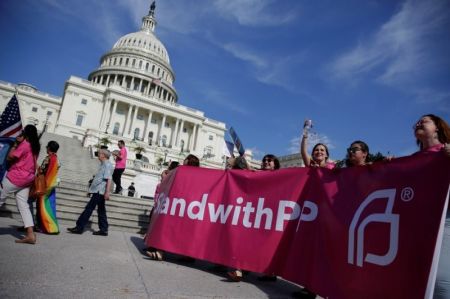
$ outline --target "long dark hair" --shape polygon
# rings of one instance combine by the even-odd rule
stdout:
[[[185,158],[183,165],[199,167],[200,166],[200,162],[198,158],[194,155],[190,154]]]
[[[30,143],[33,155],[38,157],[40,150],[41,145],[40,147],[39,139],[37,131],[37,129],[34,125],[28,124],[23,130],[23,137]]]

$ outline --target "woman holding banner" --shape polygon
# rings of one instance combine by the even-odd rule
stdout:
[[[450,159],[450,126],[441,118],[432,114],[428,114],[421,117],[420,119],[413,127],[417,143],[420,149],[421,150],[414,155],[430,152],[444,151]],[[436,282],[434,292],[434,298],[439,299],[450,298],[450,212],[447,208],[444,233],[437,273]]]
[[[308,137],[308,133],[306,129],[304,129],[301,144],[300,151],[305,167],[324,167],[332,170],[335,166],[335,162],[328,161],[329,157],[329,153],[328,148],[325,144],[321,143],[317,143],[312,150],[311,156],[309,156],[307,152],[308,140],[307,142]],[[309,120],[306,120],[304,127],[306,128],[308,124]]]
[[[148,250],[146,250],[146,254],[151,260],[162,261],[163,259],[163,253],[161,250],[154,248],[148,248]],[[187,166],[200,167],[200,160],[195,155],[189,154],[185,159],[183,162],[183,166]],[[181,260],[191,262],[196,260],[190,257],[182,257],[182,258],[183,259]],[[175,169],[178,165],[177,163],[171,163],[171,168],[170,165],[168,171],[171,170]],[[165,178],[161,177],[161,182]],[[164,177],[169,173],[170,172],[167,172]]]
[[[268,154],[263,157],[261,164],[261,170],[266,171],[272,171],[280,169],[280,163],[278,159],[275,155],[269,154]],[[240,282],[242,279],[243,275],[243,271],[240,269],[234,269],[234,270],[227,272],[228,277],[233,281],[236,282]],[[258,280],[265,281],[276,281],[277,277],[274,275],[265,275],[260,277],[259,276]],[[246,169],[249,166],[245,166],[246,168],[242,167],[240,167],[238,163],[234,163],[234,160],[233,163],[233,169]]]
[[[368,145],[364,142],[359,140],[353,142],[347,150],[347,157],[345,161],[347,167],[358,166],[363,166],[371,163],[367,160],[370,154]]]
[[[0,202],[4,202],[9,193],[15,193],[17,206],[22,218],[26,232],[26,237],[15,241],[17,243],[36,244],[36,236],[34,233],[34,223],[30,208],[28,204],[28,199],[30,187],[34,183],[36,168],[36,160],[40,151],[40,145],[36,127],[32,125],[27,125],[22,132],[21,136],[17,138],[16,142],[12,147],[7,157],[7,159],[11,165],[7,174],[2,181],[0,192]]]

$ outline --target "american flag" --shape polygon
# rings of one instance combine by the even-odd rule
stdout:
[[[0,117],[0,137],[16,137],[20,135],[22,130],[22,125],[20,113],[18,99],[17,101],[16,95],[13,95],[2,114]]]
[[[161,78],[155,78],[157,79],[153,79],[153,83],[156,85],[160,85],[161,83]]]

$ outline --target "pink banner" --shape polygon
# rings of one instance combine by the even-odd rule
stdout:
[[[422,153],[385,163],[378,163],[370,166],[332,170],[313,168],[292,168],[275,171],[259,171],[255,172],[239,170],[225,171],[191,167],[180,167],[169,175],[163,183],[150,226],[147,245],[171,252],[255,272],[273,273],[305,286],[324,297],[335,298],[424,298],[450,181],[450,159],[440,153]]]

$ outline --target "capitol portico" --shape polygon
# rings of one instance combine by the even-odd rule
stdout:
[[[16,84],[0,81],[1,110],[17,89],[23,124],[34,123],[38,129],[77,139],[86,147],[91,147],[93,153],[102,138],[107,137],[112,143],[110,149],[116,149],[118,140],[124,140],[129,150],[127,168],[123,178],[125,187],[134,180],[140,195],[152,196],[154,187],[158,181],[162,163],[170,160],[181,162],[187,154],[191,153],[199,157],[203,166],[222,169],[224,164],[222,152],[226,127],[224,123],[207,118],[203,112],[178,104],[178,96],[174,87],[175,75],[171,67],[168,51],[155,34],[156,24],[154,2],[148,14],[143,17],[140,31],[128,34],[120,38],[114,45],[112,49],[100,58],[100,66],[89,74],[88,80],[72,76],[66,81],[63,96],[59,97],[40,92],[33,86],[26,84]],[[135,159],[134,149],[145,148],[142,160]],[[144,185],[146,181],[146,190],[142,189]]]

